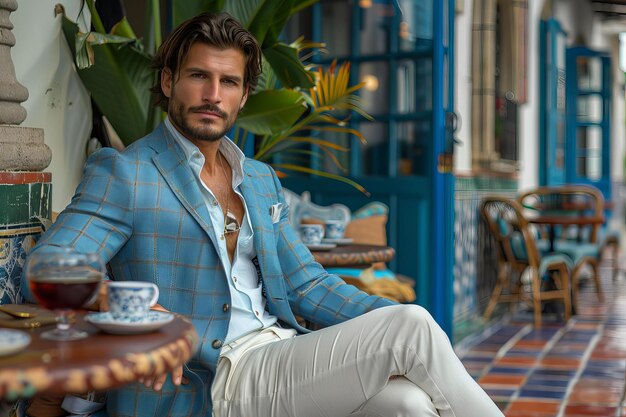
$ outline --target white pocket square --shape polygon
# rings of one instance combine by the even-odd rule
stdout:
[[[281,213],[283,208],[283,204],[282,203],[278,203],[273,205],[270,207],[270,214],[272,221],[273,224],[277,223],[280,221]]]

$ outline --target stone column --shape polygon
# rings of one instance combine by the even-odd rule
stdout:
[[[19,126],[26,118],[26,111],[21,105],[28,97],[28,90],[17,81],[10,51],[15,42],[15,38],[11,31],[13,27],[9,19],[10,13],[17,9],[17,0],[0,0],[0,304],[23,302],[20,291],[22,270],[26,255],[51,218],[51,173],[40,172],[48,166],[51,160],[51,149],[44,144],[44,130]]]
[[[28,90],[18,82],[15,75],[15,71],[10,52],[11,47],[15,45],[15,38],[10,30],[14,27],[9,20],[10,13],[17,9],[17,0],[0,0],[0,150],[0,171],[41,171],[49,165],[51,158],[51,150],[44,143],[43,130],[39,129],[17,126],[26,119],[26,111],[21,105],[28,97]]]

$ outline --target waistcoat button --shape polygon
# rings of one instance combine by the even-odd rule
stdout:
[[[218,339],[215,339],[212,343],[212,347],[216,349],[218,349],[222,347],[222,341]]]
[[[230,308],[229,304],[225,303],[224,305],[223,303],[223,312],[227,312]]]

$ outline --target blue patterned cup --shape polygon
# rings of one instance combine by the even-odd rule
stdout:
[[[156,304],[159,296],[159,289],[155,284],[147,282],[137,281],[111,281],[108,285],[108,301],[110,313],[114,320],[118,321],[134,323],[141,322],[147,314],[151,307]]]
[[[345,225],[344,221],[338,220],[327,220],[325,223],[325,238],[330,239],[341,239],[344,237],[345,229]]]
[[[301,224],[299,228],[300,236],[301,241],[306,245],[316,245],[320,244],[324,234],[324,226],[317,224]]]

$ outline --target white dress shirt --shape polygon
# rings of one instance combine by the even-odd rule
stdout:
[[[194,144],[182,136],[167,117],[164,124],[182,149],[194,174],[209,212],[210,220],[218,238],[218,253],[227,277],[231,296],[231,315],[227,336],[224,343],[228,343],[255,330],[265,328],[276,323],[277,318],[265,311],[266,301],[262,294],[262,288],[260,274],[253,261],[256,257],[256,251],[253,244],[253,230],[251,225],[245,200],[238,189],[243,180],[243,163],[246,155],[229,139],[225,137],[221,140],[219,150],[232,168],[232,187],[243,203],[244,211],[244,216],[238,238],[232,265],[228,256],[225,237],[223,233],[225,221],[223,211],[215,195],[201,179],[200,174],[205,161],[204,156]]]

